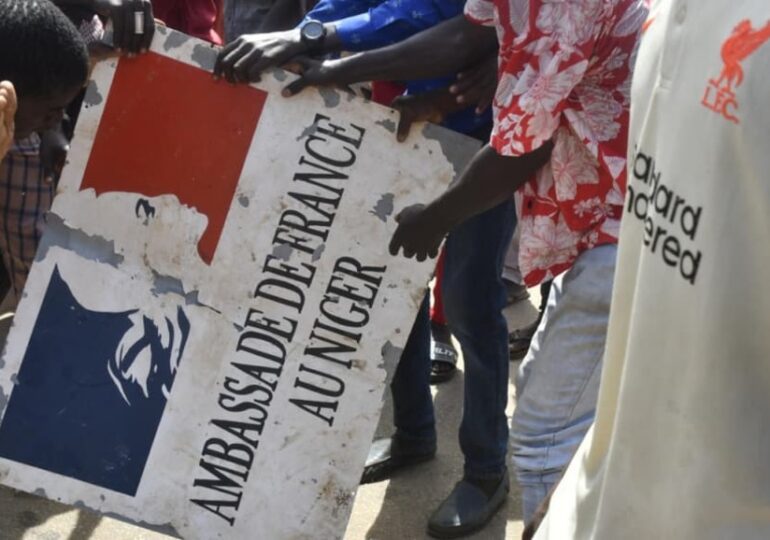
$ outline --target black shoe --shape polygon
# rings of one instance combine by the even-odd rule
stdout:
[[[430,384],[436,384],[447,381],[453,378],[457,370],[456,366],[458,357],[457,351],[454,347],[451,334],[446,325],[440,325],[433,323],[431,325],[431,365]]]
[[[412,442],[406,442],[396,434],[391,438],[386,438],[375,440],[370,449],[360,483],[367,484],[389,479],[398,469],[428,461],[434,459],[436,452],[436,445],[435,440],[431,443],[420,442],[419,445]]]
[[[519,284],[504,278],[502,279],[506,289],[506,306],[510,306],[527,299],[530,297],[528,290],[525,285]]]
[[[529,349],[532,340],[540,323],[542,316],[539,316],[537,320],[531,324],[522,328],[515,330],[509,334],[509,350],[510,360],[520,360],[525,357]]]
[[[428,523],[428,534],[436,538],[445,539],[459,538],[477,531],[484,527],[491,519],[506,500],[509,490],[509,480],[507,470],[496,483],[465,478],[456,484],[454,489],[433,514]]]

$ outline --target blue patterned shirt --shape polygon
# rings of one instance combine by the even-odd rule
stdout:
[[[308,13],[305,19],[335,24],[337,34],[345,49],[349,51],[361,51],[374,49],[397,43],[447,20],[462,14],[465,0],[320,0],[316,6]],[[458,132],[470,134],[491,126],[492,119],[490,110],[481,115],[477,115],[472,107],[448,116],[443,125]],[[407,94],[415,95],[449,86],[455,79],[446,78],[406,82]]]

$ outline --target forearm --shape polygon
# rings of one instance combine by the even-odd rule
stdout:
[[[479,61],[497,47],[496,36],[493,29],[476,25],[467,20],[464,16],[458,16],[399,43],[372,51],[360,53],[330,62],[330,68],[334,70],[334,80],[344,84],[373,80],[396,80],[425,79],[451,75]]]
[[[446,192],[427,206],[426,211],[445,224],[447,231],[463,222],[494,207],[511,198],[517,189],[532,178],[535,173],[546,164],[550,156],[553,145],[550,141],[534,152],[518,157],[508,157],[497,154],[488,144],[476,155],[461,176],[450,186]]]

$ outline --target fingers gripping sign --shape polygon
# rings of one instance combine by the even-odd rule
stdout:
[[[125,52],[130,56],[148,51],[151,45],[155,29],[155,24],[152,7],[150,0],[95,0],[95,10],[101,15],[107,17],[112,21],[114,34],[113,40],[114,46],[119,52]]]
[[[220,52],[217,58],[214,69],[214,78],[223,78],[232,83],[239,83],[258,82],[262,72],[269,68],[282,66],[304,51],[305,47],[296,31],[289,31],[244,35],[224,47]]]
[[[143,53],[148,51],[152,43],[155,27],[152,6],[150,0],[134,0],[131,7],[132,13],[132,23],[129,27],[130,41],[128,49],[130,53]]]
[[[326,86],[335,83],[332,67],[332,61],[318,60],[303,56],[295,58],[291,63],[286,66],[288,70],[298,74],[300,77],[288,85],[283,89],[282,94],[285,97],[290,97],[296,95],[309,86]]]
[[[430,122],[438,124],[444,120],[445,112],[441,105],[441,97],[444,93],[432,92],[428,92],[420,95],[414,95],[400,96],[392,102],[391,107],[400,112],[400,118],[397,131],[397,141],[404,142],[407,138],[412,126],[416,122]]]
[[[446,229],[435,219],[431,215],[429,208],[424,205],[418,204],[406,208],[400,212],[396,219],[398,226],[390,242],[389,251],[391,255],[396,256],[402,250],[405,257],[414,258],[421,262],[429,258],[436,258],[442,242],[447,233]]]
[[[244,82],[248,82],[249,76],[254,83],[260,81],[259,72],[251,69],[262,57],[263,52],[251,38],[253,36],[242,36],[224,47],[220,52],[217,58],[214,70],[214,74],[215,78],[223,77],[231,83]]]
[[[457,103],[469,106],[475,106],[477,115],[483,113],[492,103],[496,92],[498,72],[496,55],[488,58],[484,61],[458,74],[457,80],[450,88],[450,92],[456,96]]]
[[[394,108],[399,111],[399,122],[397,128],[397,138],[398,142],[403,142],[407,139],[412,126],[417,119],[415,114],[410,108],[400,108],[394,104]]]

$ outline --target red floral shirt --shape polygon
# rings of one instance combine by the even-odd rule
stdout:
[[[626,185],[626,164],[631,74],[640,30],[648,12],[641,0],[468,0],[465,9],[466,17],[477,24],[495,26],[500,44],[498,89],[493,106],[495,123],[490,145],[501,155],[516,156],[531,152],[552,139],[555,145],[550,162],[516,193],[520,232],[520,266],[526,284],[532,286],[568,270],[580,253],[598,245],[617,242]]]

